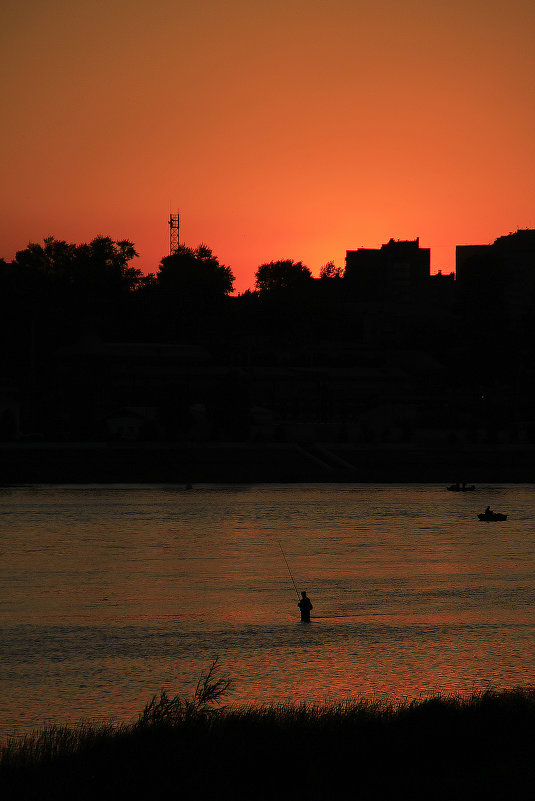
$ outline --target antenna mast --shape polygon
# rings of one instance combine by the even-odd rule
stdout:
[[[170,214],[169,219],[170,238],[169,241],[169,254],[172,255],[178,251],[179,245],[179,214],[178,213],[174,214]]]

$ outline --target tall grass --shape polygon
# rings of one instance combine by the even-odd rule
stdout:
[[[159,727],[172,727],[192,718],[214,713],[215,707],[229,691],[231,687],[232,680],[226,676],[218,676],[219,666],[219,660],[217,657],[210,665],[206,672],[201,673],[191,699],[182,699],[179,695],[169,698],[163,689],[159,695],[154,695],[139,716],[136,726],[138,728]],[[218,712],[224,711],[225,707],[219,707]]]
[[[150,700],[134,723],[119,726],[82,724],[72,727],[51,726],[7,744],[0,756],[0,785],[5,799],[285,799],[313,801],[339,799],[522,799],[535,793],[535,689],[478,692],[468,697],[437,697],[397,704],[376,701],[356,700],[335,704],[280,704],[243,707],[221,706],[232,685],[215,660],[201,677],[191,698],[170,697],[163,691]]]

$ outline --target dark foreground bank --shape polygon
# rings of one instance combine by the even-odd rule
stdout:
[[[0,789],[5,799],[305,799],[309,801],[339,799],[517,799],[531,797],[535,783],[535,689],[480,693],[466,699],[438,698],[396,706],[382,703],[355,702],[337,706],[279,706],[215,710],[206,702],[185,702],[162,694],[149,704],[135,724],[118,727],[81,725],[73,728],[49,728],[5,748],[0,763]]]
[[[275,483],[321,482],[388,483],[443,483],[447,485],[457,481],[472,483],[535,483],[535,449],[532,445],[439,443],[422,445],[410,444],[374,444],[287,442],[123,443],[18,443],[0,443],[0,485],[39,483]]]

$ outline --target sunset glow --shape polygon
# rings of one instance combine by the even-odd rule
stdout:
[[[168,215],[181,212],[180,240],[193,247],[204,241],[235,274],[237,292],[253,287],[255,270],[265,261],[289,258],[305,262],[315,274],[330,259],[343,266],[346,248],[377,247],[391,238],[416,239],[431,250],[431,270],[453,271],[456,244],[487,243],[517,228],[535,227],[535,50],[533,46],[535,6],[531,0],[450,0],[446,2],[334,0],[199,0],[193,4],[175,0],[110,0],[106,2],[31,0],[24,4],[9,0],[3,4],[1,32],[2,87],[0,257],[9,260],[29,243],[50,235],[73,242],[88,241],[98,234],[133,240],[140,255],[136,266],[153,273],[168,250]]]

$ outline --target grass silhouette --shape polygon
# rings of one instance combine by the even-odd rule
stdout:
[[[200,678],[192,698],[170,697],[163,691],[147,704],[135,723],[118,725],[82,723],[76,726],[47,726],[28,736],[13,739],[3,748],[0,759],[0,791],[5,799],[290,799],[303,796],[308,801],[339,799],[521,799],[535,787],[535,689],[476,692],[468,697],[437,697],[396,704],[376,701],[356,700],[333,704],[276,704],[244,707],[220,706],[231,686],[230,679],[220,676],[217,659]]]

